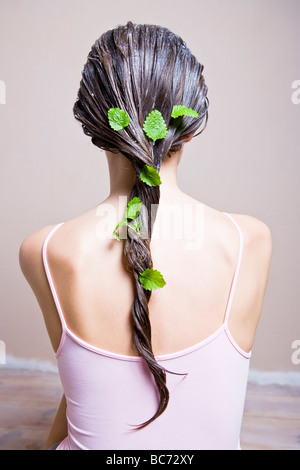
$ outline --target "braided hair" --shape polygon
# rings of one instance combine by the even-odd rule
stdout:
[[[192,54],[182,39],[171,31],[159,26],[128,23],[108,31],[96,40],[89,53],[83,70],[76,102],[73,109],[75,118],[81,123],[84,133],[91,137],[92,143],[102,149],[115,153],[120,152],[130,161],[136,176],[132,189],[131,198],[138,197],[147,210],[147,237],[127,237],[124,241],[124,259],[135,286],[135,296],[131,310],[133,329],[133,341],[138,354],[145,360],[154,379],[159,396],[159,406],[153,417],[138,427],[141,428],[151,423],[165,411],[169,400],[169,393],[166,383],[166,370],[158,364],[152,350],[151,337],[151,328],[148,305],[151,295],[151,290],[146,290],[140,282],[138,274],[153,267],[150,244],[155,214],[151,209],[152,205],[158,205],[160,197],[159,185],[151,186],[144,184],[140,177],[143,168],[146,164],[159,171],[164,158],[171,158],[173,152],[178,151],[187,138],[199,131],[197,135],[205,128],[208,116],[207,88],[202,73],[203,67]],[[146,117],[155,109],[159,110],[165,121],[170,122],[173,106],[182,105],[198,112],[198,119],[187,116],[176,119],[176,125],[170,126],[165,137],[153,143],[146,137],[143,127]],[[124,132],[115,132],[108,123],[108,111],[112,108],[119,108],[125,111],[130,118],[130,123]]]

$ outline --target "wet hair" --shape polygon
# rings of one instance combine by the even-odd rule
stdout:
[[[150,208],[159,204],[160,192],[159,186],[150,187],[142,182],[139,176],[145,164],[154,167],[159,171],[164,158],[172,158],[172,153],[177,152],[188,137],[200,134],[206,126],[208,115],[207,87],[202,74],[203,67],[187,47],[185,42],[171,31],[161,26],[128,23],[108,31],[96,40],[89,53],[83,71],[77,98],[73,110],[75,118],[81,123],[84,133],[91,137],[92,143],[101,149],[115,153],[120,152],[130,161],[136,176],[130,198],[138,197],[146,208],[148,232],[148,237],[127,237],[124,241],[124,262],[135,284],[135,297],[131,309],[134,345],[138,353],[146,362],[155,381],[159,397],[159,402],[157,410],[153,417],[138,427],[141,428],[149,424],[163,413],[167,407],[169,399],[169,393],[166,383],[166,371],[157,361],[152,351],[151,336],[151,328],[148,305],[152,291],[145,290],[139,281],[139,273],[153,267],[150,245],[152,231],[155,215]],[[154,109],[159,110],[168,126],[168,133],[164,139],[157,140],[155,144],[148,139],[143,130],[143,124],[146,118]],[[108,113],[109,108],[119,108],[125,111],[130,118],[130,124],[125,131],[116,132],[109,126]],[[181,105],[194,110],[200,115],[197,119],[187,116],[171,119],[173,106]]]

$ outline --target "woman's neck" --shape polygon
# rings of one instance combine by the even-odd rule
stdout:
[[[129,197],[135,180],[135,174],[132,166],[128,159],[121,154],[114,154],[110,152],[105,152],[106,154],[108,163],[110,180],[110,191],[109,198],[116,198],[120,196],[125,196]],[[161,166],[160,175],[162,183],[160,187],[160,198],[162,199],[169,198],[172,194],[181,192],[181,191],[178,185],[177,174],[178,165],[182,156],[183,148],[181,150],[171,155],[171,159],[167,156]]]

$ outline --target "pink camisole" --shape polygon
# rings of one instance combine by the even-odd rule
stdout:
[[[92,346],[78,337],[68,328],[57,296],[47,260],[47,245],[50,238],[62,224],[55,226],[45,240],[42,253],[45,270],[62,326],[62,336],[56,355],[60,377],[67,404],[68,436],[58,445],[57,450],[98,450],[102,449],[117,450],[159,450],[163,449],[210,450],[240,450],[239,440],[243,413],[251,353],[244,352],[237,344],[231,335],[228,326],[228,321],[237,281],[243,252],[243,236],[240,228],[234,219],[226,213],[238,229],[240,240],[238,259],[230,290],[223,325],[216,331],[204,340],[186,349],[174,353],[157,356],[157,360],[168,370],[186,375],[167,374],[167,384],[170,394],[169,404],[165,412],[151,424],[140,430],[135,430],[134,426],[143,423],[155,414],[158,404],[158,397],[152,376],[142,358],[117,354]]]

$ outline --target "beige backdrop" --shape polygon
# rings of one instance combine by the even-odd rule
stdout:
[[[0,78],[6,85],[6,104],[0,104],[1,198],[0,216],[1,232],[1,307],[0,340],[5,342],[8,355],[55,362],[38,305],[19,269],[18,248],[26,235],[45,225],[58,223],[73,217],[94,206],[108,195],[108,176],[105,156],[91,144],[72,115],[72,107],[76,96],[83,64],[94,40],[106,30],[128,21],[159,24],[170,28],[183,37],[196,56],[205,66],[205,76],[209,89],[210,109],[208,126],[204,133],[187,146],[181,166],[180,181],[182,188],[207,204],[229,212],[250,214],[266,222],[272,230],[274,247],[269,283],[253,355],[252,368],[263,371],[300,371],[300,366],[292,362],[292,343],[300,338],[299,317],[300,225],[299,196],[300,104],[293,103],[293,83],[300,78],[300,0],[125,0],[0,0]]]

